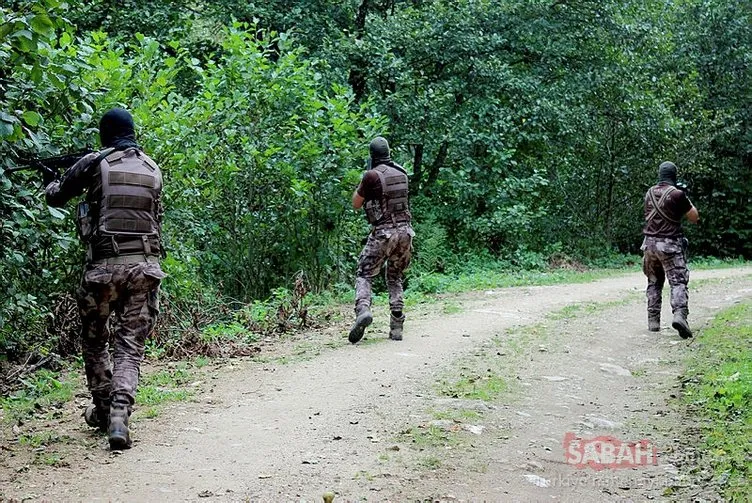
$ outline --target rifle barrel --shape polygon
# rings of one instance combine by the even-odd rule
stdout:
[[[12,173],[25,170],[34,169],[38,169],[38,166],[34,165],[25,165],[23,166],[17,166],[9,168],[4,168],[4,173]]]
[[[32,169],[45,169],[54,171],[58,171],[60,167],[65,167],[66,169],[85,156],[94,151],[90,149],[86,149],[77,152],[69,153],[51,157],[39,159],[21,159],[22,165],[3,169],[4,173],[10,173]]]

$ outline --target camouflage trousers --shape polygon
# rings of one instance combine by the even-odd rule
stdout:
[[[87,266],[77,296],[82,325],[82,343],[87,383],[94,402],[98,407],[105,408],[109,402],[129,407],[133,406],[147,336],[151,333],[158,313],[158,295],[160,282],[165,276],[158,263],[140,262],[131,264],[103,265],[92,264]],[[113,358],[111,363],[109,351],[110,331],[110,316],[114,314],[113,327]]]
[[[674,238],[668,238],[646,237],[642,246],[643,254],[643,272],[647,276],[648,282],[646,294],[648,315],[649,318],[660,319],[662,300],[662,290],[667,278],[671,289],[670,301],[673,313],[682,313],[685,317],[689,314],[688,305],[688,291],[687,286],[689,279],[689,275],[680,239]]]
[[[402,311],[404,306],[403,295],[403,273],[410,263],[412,251],[412,240],[415,234],[411,226],[406,224],[395,227],[390,227],[374,230],[369,236],[366,244],[359,257],[355,288],[356,292],[355,307],[356,313],[364,307],[371,307],[372,279],[378,275],[382,267],[386,261],[386,281],[388,286],[390,310],[394,312]]]

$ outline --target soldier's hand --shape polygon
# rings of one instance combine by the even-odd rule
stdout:
[[[678,189],[684,192],[687,197],[689,197],[690,190],[689,189],[688,185],[684,182],[677,182],[675,185]]]
[[[49,186],[49,184],[57,180],[58,177],[56,172],[48,167],[41,166],[40,170],[42,171],[43,182],[45,187]]]

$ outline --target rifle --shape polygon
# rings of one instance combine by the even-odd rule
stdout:
[[[93,152],[92,149],[87,148],[79,151],[41,159],[25,159],[19,160],[19,165],[9,168],[4,169],[5,174],[34,169],[38,171],[42,174],[43,182],[45,186],[60,177],[60,169],[66,169],[73,165],[83,157]]]
[[[690,188],[690,184],[686,181],[681,180],[676,182],[675,185],[676,188],[682,191],[689,197]]]

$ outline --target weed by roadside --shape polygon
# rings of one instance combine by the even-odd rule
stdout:
[[[703,257],[690,257],[689,264],[690,268],[697,269],[716,269],[738,267],[744,266],[750,263],[742,258],[731,258]]]
[[[148,418],[158,417],[159,413],[159,406],[169,402],[184,401],[188,400],[194,396],[195,389],[189,384],[197,379],[197,373],[206,366],[200,358],[193,362],[180,362],[155,371],[146,373],[140,382],[136,397],[136,404],[145,407],[144,411],[138,415]]]
[[[627,305],[641,298],[645,295],[640,292],[631,292],[631,293],[617,299],[603,302],[584,302],[569,305],[546,315],[546,319],[554,321],[574,319],[580,316],[592,315],[614,307]]]
[[[461,442],[457,434],[460,430],[459,425],[455,428],[446,428],[431,424],[427,425],[422,425],[407,430],[402,433],[404,439],[420,450],[439,447],[445,448],[455,446]]]
[[[54,413],[73,398],[74,384],[64,376],[46,369],[42,369],[20,380],[22,386],[7,397],[0,397],[0,403],[3,413],[3,419],[11,424],[25,421],[35,416],[45,417]]]
[[[458,378],[454,378],[444,379],[439,382],[438,387],[439,394],[449,397],[454,398],[489,401],[493,400],[501,393],[508,390],[508,386],[505,379],[488,368],[485,372],[470,370],[469,369],[462,372]]]
[[[723,311],[717,315],[710,325],[701,331],[697,339],[696,350],[689,363],[687,372],[683,382],[683,402],[693,417],[693,423],[698,425],[701,441],[687,439],[687,443],[699,449],[699,466],[693,466],[693,472],[700,473],[704,467],[709,467],[712,473],[712,480],[702,482],[716,485],[728,501],[752,501],[752,485],[748,484],[752,476],[752,395],[752,303],[744,303]]]
[[[582,283],[626,273],[635,272],[635,267],[614,269],[596,269],[581,271],[571,269],[527,270],[473,271],[454,274],[436,273],[425,273],[411,279],[407,292],[407,299],[413,292],[427,294],[452,293],[459,293],[474,290],[523,286],[540,286],[567,283]]]

